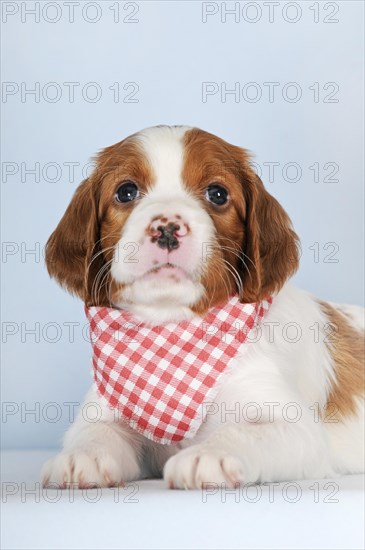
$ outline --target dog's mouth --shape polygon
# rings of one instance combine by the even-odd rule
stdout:
[[[167,279],[177,283],[187,279],[191,279],[191,275],[185,270],[181,266],[168,262],[165,263],[157,264],[141,276],[140,279],[150,279],[152,280],[160,278]]]

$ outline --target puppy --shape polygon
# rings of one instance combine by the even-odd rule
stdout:
[[[101,412],[97,422],[89,421],[81,411],[66,435],[62,452],[45,464],[42,475],[43,484],[111,486],[145,477],[164,477],[170,488],[200,488],[211,482],[231,487],[244,483],[320,478],[363,471],[364,322],[362,309],[356,306],[340,306],[324,302],[288,284],[287,280],[298,268],[298,238],[284,209],[266,190],[252,168],[246,151],[200,129],[181,126],[158,126],[141,131],[98,153],[95,171],[78,188],[61,221],[47,243],[46,260],[49,273],[64,287],[81,298],[89,309],[105,308],[108,313],[126,313],[147,327],[189,324],[223,308],[233,299],[238,304],[270,304],[259,325],[259,336],[246,341],[243,348],[236,353],[217,385],[214,399],[205,410],[205,415],[194,435],[164,444],[135,428],[134,424],[116,416],[95,382],[83,405],[94,403]]]

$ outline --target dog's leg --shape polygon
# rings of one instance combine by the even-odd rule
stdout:
[[[164,477],[170,488],[200,488],[210,484],[222,484],[226,487],[233,487],[247,483],[268,482],[310,478],[321,478],[335,475],[330,463],[328,446],[323,428],[320,424],[310,425],[306,421],[293,424],[282,421],[258,424],[251,423],[226,425],[201,443],[188,447],[169,459],[165,466]]]
[[[230,488],[238,484],[322,477],[333,475],[327,429],[322,422],[316,418],[310,406],[284,378],[276,362],[269,359],[266,354],[255,351],[251,357],[246,356],[244,368],[239,365],[232,371],[195,438],[195,442],[169,459],[165,466],[164,473],[165,480],[170,487],[185,488],[199,488],[206,483],[224,484]],[[253,405],[253,410],[249,411],[248,405]]]
[[[42,473],[42,482],[45,487],[51,485],[64,488],[70,483],[79,488],[94,486],[102,487],[113,486],[126,482],[139,479],[141,471],[140,464],[142,452],[142,436],[133,431],[125,424],[119,421],[115,413],[102,403],[95,390],[90,390],[82,406],[74,423],[66,434],[62,452],[50,460],[44,465]]]

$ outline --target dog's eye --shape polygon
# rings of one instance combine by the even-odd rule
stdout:
[[[216,205],[221,206],[227,203],[228,199],[228,193],[226,189],[220,185],[216,184],[211,184],[207,189],[205,195],[206,199],[212,203]]]
[[[115,196],[117,201],[120,202],[124,203],[132,201],[139,197],[139,190],[137,185],[132,181],[125,181],[118,189]]]

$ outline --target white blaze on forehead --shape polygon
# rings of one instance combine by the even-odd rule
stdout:
[[[185,126],[159,126],[145,129],[137,134],[136,138],[145,153],[154,174],[155,182],[152,192],[154,194],[175,195],[180,192],[184,191],[181,176],[183,167],[184,151],[184,134],[192,128]]]
[[[126,285],[119,296],[117,306],[128,307],[143,319],[155,321],[190,318],[192,312],[189,308],[201,298],[205,291],[200,278],[207,268],[207,263],[203,258],[204,243],[213,242],[215,235],[214,224],[198,199],[184,187],[182,176],[185,153],[184,137],[191,128],[186,126],[162,126],[145,129],[132,137],[144,154],[151,171],[151,187],[136,203],[123,228],[121,237],[117,244],[111,271],[114,280]],[[159,279],[146,277],[155,269],[156,263],[165,263],[167,256],[161,259],[160,248],[147,237],[151,223],[162,216],[168,217],[180,216],[185,225],[190,230],[173,255],[174,263],[184,274],[178,282],[163,276]],[[136,245],[132,261],[124,261],[126,254],[130,252],[131,243]]]

